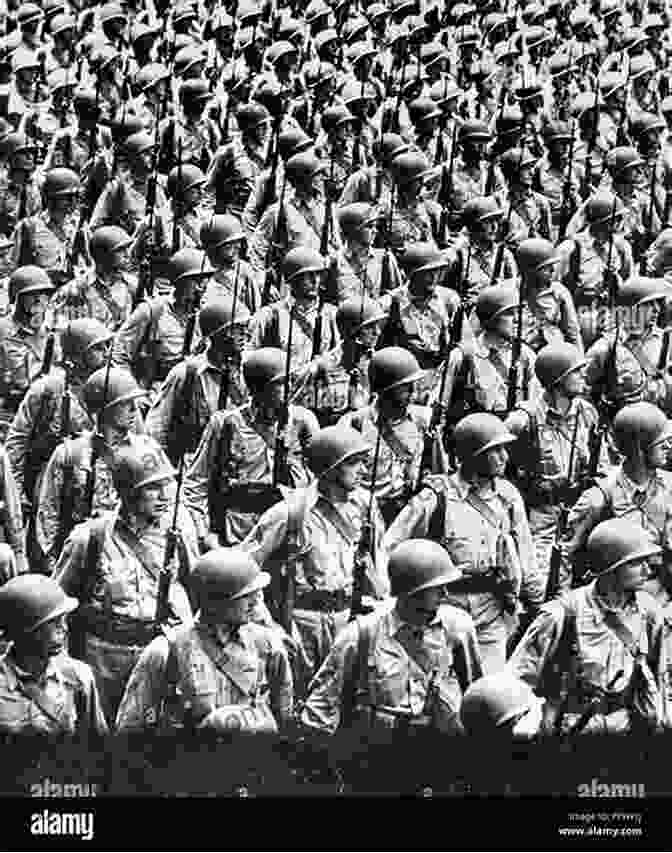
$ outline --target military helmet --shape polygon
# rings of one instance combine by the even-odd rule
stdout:
[[[211,250],[226,244],[245,240],[245,233],[238,218],[230,214],[216,214],[202,224],[200,230],[200,241],[206,250]]]
[[[395,181],[401,186],[406,186],[418,180],[425,180],[430,172],[430,165],[426,157],[422,153],[415,151],[409,151],[395,157],[390,164],[390,168]]]
[[[251,556],[241,548],[222,547],[214,549],[204,554],[197,560],[190,577],[190,582],[196,590],[201,606],[212,596],[233,601],[265,588],[270,582],[270,575],[261,569]]]
[[[354,202],[354,203],[340,207],[337,212],[337,216],[340,229],[344,236],[348,237],[356,234],[362,227],[375,224],[382,216],[382,213],[376,208],[370,204],[363,202]]]
[[[183,47],[176,52],[173,64],[174,72],[177,76],[183,76],[194,69],[195,66],[204,65],[206,62],[206,56],[200,47],[194,44]]]
[[[374,353],[368,368],[371,391],[383,394],[402,385],[415,382],[425,375],[414,355],[404,348],[394,346],[381,349]]]
[[[73,170],[61,167],[57,167],[48,171],[43,182],[43,192],[47,198],[52,198],[79,194],[81,188],[79,176]]]
[[[324,476],[345,461],[358,456],[368,455],[371,449],[369,443],[365,440],[360,432],[351,427],[343,426],[330,426],[319,430],[312,438],[307,448],[307,457],[311,470],[318,479]]]
[[[98,118],[101,113],[100,105],[96,103],[96,98],[94,90],[81,87],[75,90],[72,103],[75,111],[78,115],[88,118]]]
[[[611,174],[612,178],[616,178],[628,169],[632,169],[644,165],[644,161],[633,147],[625,146],[619,146],[612,149],[607,153],[606,162],[607,168]]]
[[[464,92],[456,82],[449,78],[445,78],[432,84],[429,91],[430,96],[442,110],[447,109],[450,101],[459,98]]]
[[[66,69],[60,67],[51,71],[47,76],[47,84],[51,93],[70,91],[74,90],[77,86],[77,82],[73,75]]]
[[[621,284],[617,290],[616,298],[618,306],[635,307],[666,298],[669,294],[669,289],[663,279],[644,276],[633,276]]]
[[[510,181],[518,176],[523,169],[532,166],[536,166],[538,159],[531,151],[523,148],[513,148],[507,150],[501,155],[499,163],[502,173],[507,180]]]
[[[53,292],[55,288],[47,272],[43,268],[32,265],[25,265],[17,268],[11,275],[9,280],[8,293],[10,303],[15,303],[19,297],[25,294],[33,292]]]
[[[322,0],[311,0],[305,8],[304,17],[307,23],[310,24],[314,23],[321,18],[328,18],[332,11],[330,6]]]
[[[633,56],[630,61],[628,70],[631,81],[632,80],[648,75],[653,75],[656,71],[656,63],[650,55],[644,54],[637,56]]]
[[[471,141],[489,141],[491,138],[491,133],[486,123],[482,121],[474,119],[469,119],[463,123],[458,132],[458,139],[460,143]]]
[[[547,144],[554,142],[571,142],[572,136],[572,130],[569,122],[559,121],[549,121],[543,126],[542,135]]]
[[[114,20],[122,21],[126,21],[126,15],[120,3],[113,2],[109,2],[101,5],[99,12],[100,21],[101,25]]]
[[[253,393],[265,390],[266,386],[273,382],[284,380],[287,363],[287,355],[282,349],[271,347],[263,347],[250,352],[243,361],[243,374],[246,384]]]
[[[250,311],[242,300],[238,299],[234,307],[233,295],[223,294],[212,298],[199,312],[199,324],[203,337],[210,338],[229,330],[232,325],[248,324],[251,319]]]
[[[462,219],[465,226],[470,230],[472,230],[483,222],[492,219],[501,218],[503,215],[503,211],[496,199],[492,196],[478,196],[467,201],[462,210]]]
[[[428,539],[409,539],[396,547],[390,555],[388,566],[392,597],[407,597],[427,589],[453,583],[461,578],[462,573],[454,564],[447,550],[437,543]]]
[[[145,397],[146,393],[139,385],[131,373],[127,370],[116,367],[110,367],[108,376],[108,368],[105,366],[91,373],[83,388],[83,401],[88,411],[93,414],[97,414],[116,404]]]
[[[42,10],[37,3],[27,2],[20,5],[17,11],[16,16],[17,22],[22,26],[26,24],[39,21],[43,16]]]
[[[336,314],[336,325],[343,340],[351,340],[362,327],[384,320],[387,316],[376,300],[371,299],[365,296],[364,298],[354,297],[346,300],[339,305]]]
[[[640,142],[644,136],[652,131],[662,132],[667,126],[664,119],[653,113],[645,113],[636,114],[630,122],[630,132],[632,137]]]
[[[311,178],[325,169],[322,162],[312,151],[305,151],[292,155],[287,161],[285,165],[285,174],[287,178],[293,185]]]
[[[409,150],[409,145],[400,135],[392,133],[384,133],[380,142],[379,147],[380,157],[384,165],[389,166],[395,158],[402,154],[406,154]]]
[[[540,238],[529,238],[520,242],[516,254],[516,259],[521,272],[535,272],[547,266],[552,265],[560,261],[554,246],[550,241]]]
[[[460,710],[460,715],[463,726],[469,735],[489,735],[496,729],[502,729],[526,712],[538,701],[532,689],[507,669],[497,673],[484,676],[473,682],[464,693]]]
[[[525,119],[523,113],[518,105],[511,105],[513,106],[504,107],[496,118],[495,129],[498,139],[508,135],[517,134],[521,132]]]
[[[356,120],[355,117],[345,105],[334,105],[327,108],[322,112],[321,121],[322,129],[328,134],[333,133],[337,127],[346,124],[351,124]]]
[[[625,406],[619,410],[614,418],[613,425],[614,438],[617,446],[624,454],[629,455],[634,449],[639,448],[645,451],[662,442],[667,441],[672,437],[672,428],[666,415],[658,406],[647,402],[637,402]]]
[[[258,126],[264,124],[268,124],[271,118],[271,114],[265,106],[258,102],[253,101],[239,105],[236,111],[236,120],[241,132],[246,133]]]
[[[545,345],[537,354],[534,368],[537,377],[545,389],[551,389],[559,383],[572,372],[585,366],[586,360],[576,346],[565,342],[559,342]]]
[[[474,413],[466,416],[459,421],[454,430],[454,437],[456,453],[461,462],[469,461],[481,455],[494,448],[515,442],[515,438],[498,417],[490,413]]]
[[[141,93],[146,93],[152,88],[156,86],[162,81],[169,79],[170,75],[169,71],[164,65],[157,63],[149,63],[141,68],[135,76],[134,83],[135,88]]]
[[[55,580],[38,573],[25,573],[10,579],[0,589],[0,624],[8,637],[16,638],[22,634],[32,633],[48,622],[60,616],[70,613],[76,609],[79,603],[78,599],[66,595],[63,589]]]
[[[438,119],[443,115],[442,111],[431,97],[421,96],[411,101],[408,106],[409,117],[415,126],[420,122],[432,119]]]
[[[309,272],[323,272],[325,269],[325,262],[323,257],[320,253],[305,247],[298,247],[291,250],[286,254],[282,264],[282,274],[285,281],[289,284],[298,275]]]
[[[3,140],[3,152],[7,158],[11,158],[20,153],[27,151],[35,152],[36,148],[35,144],[23,133],[13,131],[7,134]]]
[[[315,140],[299,127],[289,127],[282,130],[278,137],[278,148],[280,156],[285,164],[296,155],[306,152],[315,145]]]
[[[663,549],[654,544],[649,533],[641,526],[624,518],[614,518],[600,523],[593,529],[587,540],[587,556],[593,570],[598,574],[613,571],[630,563],[661,554]]]
[[[443,268],[449,266],[450,261],[445,253],[436,248],[435,243],[425,242],[417,242],[408,244],[401,260],[405,272],[410,282],[417,273]]]
[[[77,318],[68,323],[61,337],[61,346],[64,361],[70,361],[77,364],[82,362],[87,351],[92,347],[103,342],[111,341],[113,337],[112,331],[101,322],[93,318]]]
[[[112,476],[115,487],[121,496],[132,494],[143,487],[157,483],[172,480],[176,473],[165,454],[154,440],[147,436],[137,436],[133,445],[123,447],[116,452],[112,467]]]
[[[601,191],[591,196],[584,207],[584,216],[589,224],[604,224],[612,221],[612,216],[615,222],[625,213],[625,209],[619,198],[611,193],[605,191]]]
[[[101,226],[94,231],[89,242],[89,250],[94,261],[99,262],[114,252],[128,247],[132,241],[131,237],[124,229],[117,226]]]
[[[304,72],[304,81],[306,86],[309,90],[313,90],[322,85],[328,82],[330,83],[336,79],[337,73],[335,66],[331,63],[317,60],[314,64],[308,66]]]
[[[483,327],[487,328],[502,314],[515,308],[519,305],[519,295],[516,289],[508,285],[499,284],[484,287],[478,295],[476,303],[476,312],[478,320]]]
[[[184,248],[173,254],[166,265],[166,276],[173,286],[183,283],[184,279],[194,277],[201,278],[211,276],[214,270],[205,252],[194,248]]]
[[[39,69],[40,63],[36,53],[33,51],[18,47],[12,54],[12,58],[11,62],[12,66],[12,70],[16,73],[26,70]]]
[[[187,79],[180,84],[179,91],[179,98],[182,103],[187,104],[194,102],[204,102],[210,100],[212,94],[208,81],[204,79],[196,77]]]
[[[126,137],[123,143],[123,147],[125,155],[130,158],[137,157],[148,152],[151,152],[154,148],[154,139],[150,134],[143,130],[141,130]]]
[[[195,187],[200,187],[204,185],[206,180],[205,175],[200,168],[190,163],[185,163],[173,167],[168,176],[166,191],[168,198],[174,198],[182,196],[191,189]]]
[[[276,41],[266,52],[266,58],[270,64],[274,65],[285,56],[296,55],[298,59],[298,48],[292,42],[285,40]]]

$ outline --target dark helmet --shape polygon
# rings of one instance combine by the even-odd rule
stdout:
[[[453,583],[461,578],[462,573],[454,564],[445,548],[433,541],[426,539],[410,539],[398,545],[391,553],[388,564],[388,572],[390,580],[392,597],[406,597],[426,589]]]
[[[33,573],[26,573],[10,579],[0,589],[0,625],[5,631],[8,637],[15,638],[21,635],[33,632],[46,623],[60,616],[70,613],[76,609],[79,603],[78,599],[67,596],[61,586],[54,580],[41,574]]]
[[[505,107],[498,116],[496,120],[495,127],[496,133],[499,138],[512,134],[520,134],[524,123],[524,116],[519,106],[513,105],[514,106]]]
[[[506,151],[501,155],[499,163],[502,173],[508,182],[518,177],[521,171],[525,168],[538,164],[538,159],[531,151],[521,148],[513,148]]]
[[[123,144],[125,155],[130,158],[136,158],[143,154],[152,151],[154,147],[154,139],[148,132],[141,130],[126,137]]]
[[[116,453],[112,470],[113,481],[116,489],[121,496],[127,496],[148,485],[173,479],[176,473],[166,456],[155,441],[147,436],[138,436],[132,446],[125,446]]]
[[[281,158],[286,164],[297,155],[306,152],[315,145],[315,140],[307,134],[299,127],[289,127],[282,130],[278,137],[278,147]]]
[[[529,238],[520,242],[516,254],[516,259],[521,273],[528,272],[535,272],[544,267],[557,263],[559,260],[555,247],[550,241],[540,238]]]
[[[409,116],[413,124],[416,125],[420,122],[432,119],[439,119],[442,115],[442,111],[431,97],[422,96],[415,99],[409,103],[408,108]]]
[[[332,134],[336,128],[342,125],[355,123],[355,117],[346,106],[337,104],[327,108],[322,112],[321,119],[321,128],[328,134]]]
[[[357,202],[340,207],[337,212],[338,221],[342,234],[347,237],[354,235],[364,226],[373,224],[381,218],[382,214],[375,207],[370,204],[362,202]]]
[[[285,173],[287,178],[293,185],[310,178],[324,170],[323,162],[311,151],[305,151],[295,154],[288,159],[285,166]]]
[[[401,186],[406,186],[418,180],[425,180],[428,176],[430,172],[430,165],[426,157],[421,152],[413,151],[409,151],[395,157],[390,164],[390,168],[395,181]]]
[[[241,548],[222,547],[210,551],[202,555],[195,564],[190,580],[196,590],[201,604],[212,594],[217,598],[224,598],[232,601],[262,589],[270,584],[270,575],[261,569],[251,556]]]
[[[264,347],[253,351],[243,360],[243,374],[245,381],[251,392],[257,392],[265,390],[266,386],[273,382],[283,380],[285,376],[287,357],[286,353],[281,349],[272,347]]]
[[[624,518],[614,518],[600,523],[594,528],[587,540],[587,556],[594,571],[599,574],[615,570],[627,564],[661,554],[662,550],[659,546],[654,544],[649,533],[639,525]]]
[[[211,217],[202,224],[200,231],[200,240],[205,249],[214,249],[222,245],[230,243],[243,241],[245,238],[245,233],[239,219],[231,214],[218,214]]]
[[[386,314],[377,302],[365,296],[363,299],[356,297],[351,298],[340,304],[336,312],[336,325],[343,340],[350,340],[355,337],[362,327],[385,320]]]
[[[308,66],[304,73],[304,81],[306,86],[309,90],[313,90],[322,85],[328,82],[330,83],[336,79],[337,73],[335,66],[331,63],[317,60],[314,64]]]
[[[3,138],[3,152],[7,158],[14,158],[17,154],[29,151],[34,153],[36,149],[35,145],[25,134],[18,132],[10,132]]]
[[[667,125],[664,119],[653,113],[642,113],[637,115],[630,121],[630,135],[640,143],[645,135],[652,131],[656,131],[661,132],[665,129]]]
[[[170,79],[170,72],[166,67],[158,63],[149,63],[139,70],[135,77],[134,84],[136,89],[141,93],[145,93],[157,85],[162,81]]]
[[[48,171],[43,184],[43,192],[47,198],[51,198],[74,195],[78,195],[81,188],[79,176],[72,169],[58,167]]]
[[[634,449],[639,448],[646,451],[655,446],[672,438],[672,428],[668,419],[664,412],[654,404],[646,402],[638,402],[627,405],[620,409],[614,418],[613,427],[614,436],[617,447],[626,455],[631,454]]]
[[[16,303],[19,297],[27,293],[36,292],[53,292],[55,288],[47,273],[43,268],[32,265],[18,267],[11,275],[9,281],[8,293],[10,303]]]
[[[90,253],[95,262],[99,262],[107,258],[115,251],[128,247],[132,241],[131,236],[123,229],[117,226],[103,226],[96,229],[92,235],[89,244]]]
[[[473,682],[464,694],[460,710],[462,724],[469,735],[490,735],[496,728],[502,728],[528,710],[538,701],[529,685],[514,676],[513,673],[506,670],[482,677]]]
[[[101,25],[109,22],[115,20],[122,22],[126,20],[126,15],[120,3],[112,2],[108,2],[101,6],[99,11],[100,21]]]
[[[345,461],[354,457],[370,454],[371,448],[360,432],[351,427],[341,426],[330,426],[320,430],[313,436],[307,449],[307,455],[310,468],[317,478],[322,477]]]
[[[491,138],[491,133],[486,123],[482,121],[474,119],[466,120],[460,128],[458,134],[458,138],[460,143],[472,141],[489,141]]]
[[[214,270],[204,251],[191,248],[184,248],[172,255],[166,266],[166,276],[173,286],[179,285],[186,278],[196,277],[200,278],[210,276]]]
[[[61,337],[61,344],[63,359],[78,364],[82,363],[86,353],[91,347],[103,342],[111,341],[113,337],[113,332],[101,322],[92,318],[78,318],[68,323]]]
[[[369,380],[372,391],[383,394],[399,386],[414,382],[423,377],[424,373],[414,355],[404,348],[398,347],[387,347],[375,352],[369,364]]]
[[[248,324],[252,316],[244,302],[238,298],[234,312],[233,295],[224,294],[213,298],[199,311],[199,324],[203,337],[210,338],[227,331],[235,324]]]
[[[535,374],[545,389],[549,390],[559,383],[568,375],[586,364],[586,360],[575,345],[564,342],[560,342],[546,345],[538,352],[535,362]]]
[[[325,268],[325,262],[323,257],[320,253],[305,247],[299,247],[289,251],[286,255],[282,263],[282,274],[286,282],[289,283],[297,276],[303,273],[310,272],[323,272]]]
[[[421,272],[438,269],[449,266],[450,262],[445,253],[436,248],[435,243],[422,242],[408,244],[402,258],[402,265],[410,281],[415,275]]]
[[[635,168],[644,165],[644,161],[633,147],[626,146],[621,146],[613,148],[607,155],[606,165],[612,177],[615,178],[621,175],[627,170]]]
[[[516,439],[497,416],[489,413],[475,413],[462,418],[455,427],[454,436],[456,453],[461,462],[469,461],[481,455],[494,448],[512,443]]]
[[[548,121],[542,131],[543,138],[547,145],[554,142],[571,142],[572,136],[572,130],[569,122],[559,121]]]
[[[268,124],[271,119],[271,115],[267,108],[262,104],[254,101],[242,104],[236,109],[236,120],[242,133],[248,133],[249,131],[262,124]]]
[[[166,190],[167,196],[173,198],[183,196],[186,192],[194,187],[199,187],[205,184],[206,178],[201,169],[190,163],[185,163],[174,167],[169,173]]]
[[[480,197],[475,197],[466,202],[462,210],[462,219],[465,226],[470,230],[474,229],[483,222],[491,219],[502,218],[503,212],[496,199],[492,196],[482,196]]]
[[[617,291],[617,305],[627,307],[634,307],[664,299],[669,295],[669,289],[663,279],[643,276],[633,276],[621,284]]]
[[[179,92],[180,101],[184,104],[197,103],[203,103],[209,100],[212,96],[208,81],[201,78],[192,78],[186,80],[180,85]]]
[[[196,45],[187,45],[178,50],[175,56],[173,65],[176,76],[183,76],[196,66],[206,64],[206,57],[200,47]]]
[[[108,370],[106,366],[94,371],[86,382],[83,389],[83,401],[88,411],[92,414],[97,414],[116,404],[145,397],[147,393],[142,389],[129,371],[115,367],[110,367],[108,377]]]
[[[409,145],[402,137],[397,134],[391,133],[384,133],[379,146],[380,152],[380,157],[384,165],[389,166],[395,158],[409,151]]]
[[[591,196],[587,202],[584,209],[584,215],[588,224],[601,224],[611,222],[612,216],[616,223],[625,212],[624,206],[618,197],[606,191],[601,191]]]
[[[515,308],[519,305],[519,295],[516,289],[507,285],[498,284],[484,287],[478,295],[476,305],[476,315],[482,327],[487,328],[502,314]]]

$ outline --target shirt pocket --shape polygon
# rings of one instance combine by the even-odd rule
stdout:
[[[5,733],[14,733],[22,731],[29,726],[31,717],[30,718],[29,704],[27,700],[19,694],[12,692],[5,688],[0,691],[0,732]]]
[[[371,692],[373,704],[379,705],[398,706],[403,700],[408,690],[408,663],[404,653],[395,649],[382,647],[377,652],[374,659],[371,675]]]

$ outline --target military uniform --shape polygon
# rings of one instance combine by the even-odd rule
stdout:
[[[137,277],[125,273],[97,274],[92,272],[81,278],[76,278],[67,286],[61,289],[50,302],[54,328],[62,330],[74,319],[87,317],[97,319],[115,332],[127,321],[131,313],[133,298],[138,286]]]
[[[216,270],[208,282],[204,291],[201,302],[203,307],[224,294],[232,297],[237,275],[237,298],[244,304],[251,314],[256,314],[262,306],[261,301],[261,290],[257,271],[253,270],[249,263],[241,259],[231,267],[222,267]],[[240,264],[239,272],[235,268]]]
[[[26,328],[13,319],[8,319],[3,322],[4,329],[0,329],[0,398],[2,402],[0,418],[7,428],[19,406],[24,395],[33,381],[39,373],[42,366],[47,338],[47,331],[43,329],[36,333],[31,329]]]
[[[11,269],[26,265],[34,265],[44,268],[54,279],[55,283],[60,284],[68,275],[68,259],[79,223],[77,214],[69,215],[62,224],[55,221],[47,210],[34,216],[28,217],[16,226],[13,238],[13,245],[10,255],[10,265]]]

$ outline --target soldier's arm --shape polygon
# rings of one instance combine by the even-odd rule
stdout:
[[[7,454],[4,448],[0,448],[0,480],[2,491],[0,498],[2,502],[2,515],[6,541],[11,547],[15,557],[18,574],[29,570],[26,562],[23,520],[20,494],[14,477],[11,468]]]
[[[186,367],[184,361],[172,368],[162,385],[157,396],[148,413],[145,422],[146,431],[162,448],[166,451],[172,422],[176,408],[179,404],[184,385]],[[193,400],[189,402],[189,406],[193,405]]]
[[[569,513],[567,527],[567,535],[560,540],[560,549],[564,571],[571,577],[572,567],[576,554],[583,546],[594,527],[601,521],[606,505],[606,499],[602,490],[595,485],[583,493]]]
[[[41,550],[52,566],[59,555],[52,552],[55,542],[59,532],[61,505],[63,499],[64,479],[64,464],[65,444],[60,444],[53,452],[48,462],[41,480],[36,515],[36,537]]]
[[[133,311],[128,319],[122,325],[118,331],[113,344],[112,364],[131,371],[132,363],[138,351],[147,332],[148,327],[152,321],[154,312],[148,302],[143,302]]]
[[[524,504],[521,496],[517,494],[513,503],[512,512],[512,527],[519,553],[521,569],[521,576],[517,581],[518,587],[529,606],[535,609],[543,604],[545,593],[545,587],[544,580],[538,569],[535,549]]]
[[[30,445],[40,407],[41,398],[46,393],[44,381],[34,383],[23,398],[8,430],[5,446],[14,478],[21,498],[30,500],[31,496],[24,495],[24,471],[27,458],[31,451]],[[45,425],[50,414],[45,411]]]
[[[476,634],[475,626],[471,616],[455,608],[459,615],[451,626],[453,634],[456,638],[454,649],[455,670],[463,693],[472,683],[483,675],[482,662]]]
[[[52,574],[52,578],[70,595],[77,595],[81,586],[82,577],[85,569],[90,534],[86,523],[76,526],[66,541]]]
[[[100,697],[93,672],[89,665],[72,658],[71,663],[76,666],[81,688],[80,693],[83,699],[82,718],[77,721],[78,732],[84,735],[93,735],[104,736],[109,734],[109,727],[102,708]]]
[[[280,639],[273,633],[271,639],[271,648],[267,663],[270,692],[270,707],[281,730],[291,721],[293,708],[293,683],[291,667],[287,653]]]
[[[257,225],[250,239],[249,246],[249,261],[254,269],[261,274],[265,272],[268,252],[273,236],[275,229],[278,210],[278,205],[274,204],[265,211]]]
[[[551,660],[557,652],[564,622],[565,614],[564,605],[560,602],[551,602],[543,606],[540,613],[528,627],[524,635],[520,640],[507,663],[507,667],[514,675],[527,683],[534,690],[539,686],[546,663]]]
[[[123,697],[117,713],[115,728],[119,734],[132,734],[155,728],[159,722],[162,704],[167,694],[166,671],[169,652],[169,644],[166,636],[158,636],[142,652],[131,674],[125,689]]]
[[[283,547],[287,538],[288,514],[287,501],[282,501],[264,512],[248,535],[241,544],[242,548],[248,552],[262,568],[269,564],[273,555]]]
[[[560,285],[560,302],[562,321],[562,330],[567,341],[577,347],[583,355],[583,342],[576,309],[571,295],[568,290],[564,285]]]
[[[431,518],[437,507],[438,500],[435,491],[430,488],[425,488],[404,507],[388,529],[384,537],[383,546],[388,556],[400,544],[410,538],[426,538]]]
[[[185,505],[189,510],[193,519],[199,539],[203,540],[209,534],[209,490],[210,478],[218,465],[217,457],[220,446],[223,418],[221,413],[215,413],[211,418],[202,436],[194,457],[184,479],[184,493]]]

